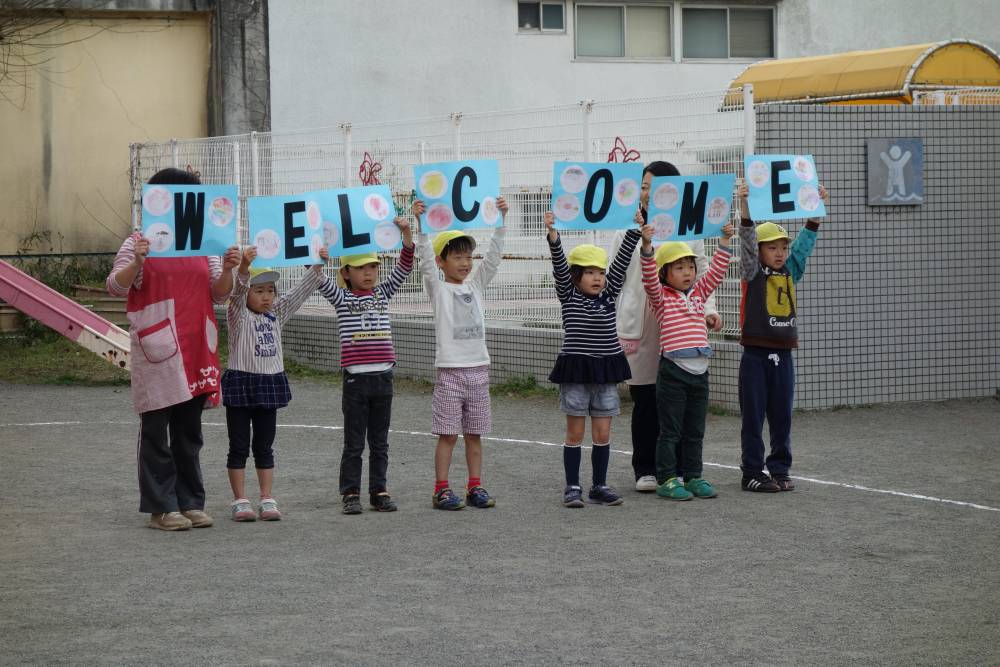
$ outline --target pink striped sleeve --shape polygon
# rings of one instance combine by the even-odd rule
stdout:
[[[697,281],[692,293],[700,296],[706,299],[717,289],[725,277],[731,255],[729,249],[720,245],[713,254],[709,267],[705,274]]]
[[[133,262],[135,258],[134,249],[136,239],[141,235],[137,232],[128,236],[124,241],[115,258],[112,269],[106,280],[106,288],[109,294],[120,297],[127,296],[130,287],[134,285],[137,289],[141,289],[142,273],[141,267],[132,284],[133,285],[121,285],[116,279],[119,272]]]

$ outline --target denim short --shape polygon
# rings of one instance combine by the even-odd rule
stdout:
[[[560,401],[560,409],[566,414],[572,416],[583,416],[600,417],[615,416],[620,414],[620,401],[617,385],[613,383],[598,384],[563,383],[559,385]]]

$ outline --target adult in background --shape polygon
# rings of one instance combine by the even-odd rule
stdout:
[[[211,526],[213,521],[205,511],[205,496],[199,457],[203,442],[201,424],[202,409],[207,405],[218,405],[221,372],[217,353],[218,333],[214,305],[224,303],[233,289],[233,270],[242,259],[238,247],[230,247],[223,257],[147,258],[150,242],[137,231],[124,240],[106,282],[109,294],[127,297],[127,315],[130,325],[131,357],[131,392],[135,410],[140,416],[137,456],[141,512],[151,514],[150,528],[172,531]],[[152,185],[201,185],[196,173],[170,168],[159,171],[148,182]]]

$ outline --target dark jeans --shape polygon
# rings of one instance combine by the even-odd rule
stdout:
[[[259,469],[274,469],[274,460],[272,446],[276,432],[277,408],[251,408],[226,406],[227,427],[229,439],[229,450],[227,458],[227,469],[244,469],[252,445],[255,467]]]
[[[741,469],[745,475],[751,476],[762,472],[765,462],[764,456],[763,425],[766,417],[770,434],[770,453],[766,460],[766,466],[771,475],[788,475],[792,461],[791,444],[790,439],[795,378],[793,358],[790,350],[784,350],[754,347],[745,347],[741,359],[739,370],[739,399],[742,416],[741,437],[742,461]]]
[[[203,444],[201,418],[206,396],[201,395],[182,403],[140,414],[140,430],[137,456],[140,497],[140,513],[159,513],[197,509],[204,510],[205,494],[199,456]]]
[[[646,385],[628,385],[633,404],[631,427],[632,447],[633,445],[632,464],[636,481],[642,476],[654,476],[656,472],[656,448],[659,435],[659,418],[657,413],[656,392],[656,384]]]
[[[386,490],[386,478],[388,463],[388,438],[393,392],[393,370],[383,372],[355,374],[344,371],[342,406],[344,415],[344,445],[341,462],[340,479],[340,493],[360,493],[362,469],[362,455],[367,434],[369,450],[369,494],[375,494]]]
[[[671,361],[661,358],[656,385],[656,401],[658,409],[660,432],[656,449],[656,480],[661,484],[670,477],[679,476],[688,480],[702,475],[703,441],[709,394],[709,372],[699,375],[688,373]]]

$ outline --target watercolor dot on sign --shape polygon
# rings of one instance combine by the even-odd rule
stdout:
[[[323,221],[323,237],[325,244],[328,248],[332,248],[336,246],[339,240],[339,229],[337,225],[328,221]]]
[[[322,216],[320,208],[317,202],[313,201],[308,201],[306,205],[306,220],[309,228],[315,231],[320,229],[322,222]]]
[[[385,219],[389,214],[389,205],[385,198],[379,194],[369,194],[364,201],[364,209],[369,218],[380,221]]]
[[[820,205],[820,199],[818,191],[813,185],[802,185],[797,194],[798,201],[801,208],[807,211],[815,211]]]
[[[797,156],[793,162],[793,169],[796,175],[800,180],[808,182],[814,180],[815,172],[813,166],[807,158],[803,156]]]
[[[676,206],[679,199],[679,189],[672,183],[664,183],[656,188],[653,194],[653,201],[656,207],[663,210],[669,210]]]
[[[764,187],[768,182],[770,178],[770,168],[768,164],[760,160],[754,160],[748,165],[746,170],[747,174],[747,178],[752,185],[757,188]]]
[[[565,190],[570,193],[576,193],[580,192],[586,188],[588,179],[587,172],[582,168],[576,165],[572,165],[565,168],[560,176],[560,183]]]
[[[730,209],[730,204],[724,197],[714,197],[709,203],[707,207],[706,216],[711,223],[717,225],[722,223],[727,219]]]
[[[232,200],[227,197],[221,196],[213,199],[209,208],[209,218],[212,223],[219,227],[224,227],[232,221],[235,209]]]
[[[633,179],[626,178],[618,182],[615,187],[615,198],[618,204],[622,206],[629,206],[635,203],[638,198],[640,190],[638,183]]]
[[[281,249],[281,239],[276,231],[269,229],[264,229],[257,233],[254,240],[254,244],[257,248],[258,257],[265,259],[272,259],[278,256]]]
[[[419,189],[424,196],[430,199],[437,199],[443,197],[447,188],[447,180],[442,172],[434,170],[424,173],[419,180]]]
[[[401,240],[401,231],[392,221],[386,221],[376,225],[374,231],[374,238],[377,245],[381,248],[388,250],[396,247]]]
[[[654,229],[653,240],[660,241],[664,241],[673,236],[676,225],[673,216],[667,213],[660,213],[652,217],[651,223]]]
[[[428,209],[426,217],[429,226],[433,229],[439,231],[446,229],[451,226],[453,219],[453,213],[450,207],[444,204],[435,204]]]
[[[572,194],[563,194],[557,198],[553,204],[553,212],[556,218],[563,222],[568,222],[577,218],[580,212],[580,202],[578,197]]]
[[[164,223],[152,223],[146,230],[144,235],[149,241],[150,250],[157,253],[165,252],[171,249],[174,244],[174,236],[173,231],[170,226]]]
[[[484,197],[481,203],[480,214],[484,223],[491,226],[495,224],[499,217],[499,211],[495,199],[492,197]]]
[[[172,209],[173,203],[173,197],[168,189],[161,187],[150,187],[144,193],[142,199],[144,209],[154,216],[160,216],[165,215]]]
[[[318,233],[312,236],[309,243],[310,251],[310,258],[319,263],[320,259],[319,251],[324,247],[324,242],[322,234]]]

